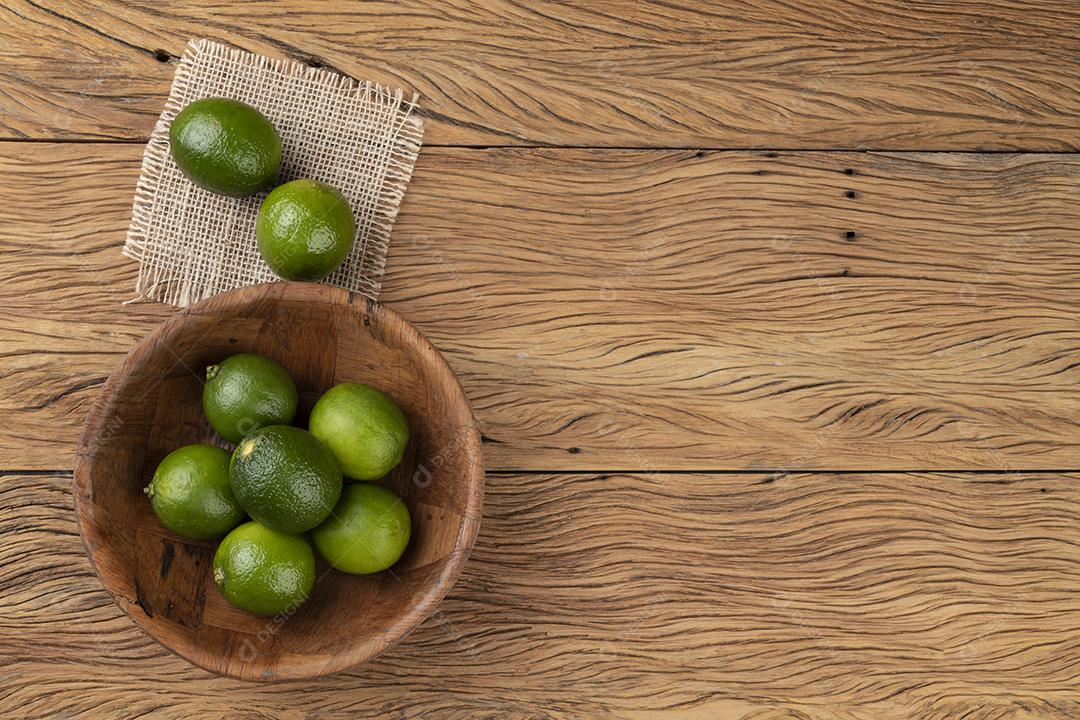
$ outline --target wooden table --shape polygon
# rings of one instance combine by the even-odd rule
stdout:
[[[1080,8],[1073,0],[889,3],[670,0],[579,3],[458,0],[391,2],[170,2],[153,7],[103,0],[5,0],[0,8],[0,395],[0,718],[451,718],[1036,719],[1080,717],[1080,197]],[[288,56],[421,93],[427,140],[394,234],[382,300],[421,327],[459,372],[484,434],[489,477],[483,530],[462,578],[434,617],[379,661],[321,680],[257,686],[208,675],[148,640],[113,604],[92,573],[75,529],[71,493],[73,449],[84,415],[103,381],[137,340],[174,311],[160,304],[131,303],[136,266],[120,255],[143,145],[164,101],[178,56],[190,36],[212,36],[269,56]]]

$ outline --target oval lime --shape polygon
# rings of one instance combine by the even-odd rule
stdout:
[[[402,500],[387,488],[367,483],[356,483],[346,487],[332,514],[311,533],[317,549],[324,559],[335,568],[351,574],[373,573],[389,568],[400,558],[408,544],[411,533],[411,523],[408,509]]]
[[[236,528],[223,539],[212,560],[213,575],[218,589],[226,600],[235,607],[257,615],[267,616],[292,611],[306,600],[314,586],[315,578],[314,555],[308,542],[301,536],[279,532],[265,527],[256,522],[248,522]]]
[[[159,520],[172,532],[187,538],[207,540],[220,538],[245,519],[246,515],[231,491],[229,476],[229,453],[219,448],[206,445],[190,445],[177,449],[166,456],[158,466],[148,486],[144,489]]]
[[[236,100],[214,97],[195,101],[186,106],[176,116],[169,127],[170,151],[179,169],[194,183],[210,191],[231,196],[251,195],[270,186],[278,176],[282,151],[280,136],[267,118],[254,107]]]
[[[231,442],[236,443],[249,433],[261,427],[290,423],[295,415],[298,399],[296,386],[286,370],[274,361],[256,354],[238,354],[230,357],[219,364],[209,366],[206,371],[206,382],[203,389],[203,409],[212,427],[223,437]]]
[[[356,230],[353,214],[346,198],[335,188],[313,180],[301,179],[281,185],[269,193],[259,208],[256,224],[256,234],[260,253],[272,270],[283,278],[291,280],[318,280],[332,273],[347,256],[352,245]]]
[[[309,426],[310,432],[327,445],[337,458],[345,475],[358,480],[374,480],[383,476],[401,462],[409,437],[408,423],[400,408],[383,392],[369,385],[353,383],[344,383],[333,387],[321,396],[311,412]]]
[[[230,466],[231,486],[234,496],[251,517],[270,528],[287,533],[298,533],[312,529],[324,520],[334,507],[342,491],[342,474],[336,459],[323,444],[308,432],[299,428],[278,425],[259,429],[246,436],[234,451]]]

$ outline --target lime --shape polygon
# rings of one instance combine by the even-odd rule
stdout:
[[[356,230],[353,214],[347,200],[339,191],[328,185],[313,180],[301,179],[281,185],[269,193],[259,208],[256,225],[256,234],[261,255],[273,271],[283,278],[291,280],[318,280],[333,272],[347,256],[352,244]]]
[[[233,606],[257,615],[272,615],[292,611],[306,600],[313,587],[315,579],[314,555],[308,542],[301,536],[276,531],[263,526],[256,522],[248,522],[236,528],[223,539],[212,561],[214,579],[221,594]]]
[[[230,466],[231,487],[235,497],[252,518],[268,527],[282,532],[295,533],[307,531],[321,523],[332,510],[342,491],[342,477],[340,467],[331,452],[309,432],[295,427],[276,425],[256,430],[243,439],[234,452]]]
[[[178,535],[189,538],[204,540],[220,538],[246,518],[245,513],[231,492],[229,477],[229,453],[219,448],[206,445],[189,445],[173,451],[162,460],[144,491],[149,498],[155,514],[164,526]]]
[[[409,542],[411,527],[409,511],[404,502],[388,489],[368,483],[356,483],[345,488],[332,514],[311,533],[317,549],[326,561],[335,568],[351,574],[374,573],[390,567],[399,559]]]
[[[232,196],[251,195],[271,185],[277,177],[282,153],[281,138],[268,119],[252,106],[235,100],[215,97],[198,100],[187,105],[176,116],[169,127],[170,151],[177,165],[192,182],[210,191]]]
[[[203,391],[203,409],[212,427],[224,438],[235,443],[247,434],[260,427],[291,422],[296,412],[298,398],[296,386],[286,370],[270,359],[254,354],[238,354],[230,357],[219,364],[209,366],[206,371],[206,381]]]
[[[344,383],[332,388],[322,395],[311,412],[309,426],[311,433],[325,443],[337,458],[345,475],[358,480],[374,480],[383,476],[401,461],[409,438],[408,424],[402,411],[385,393],[366,384]]]

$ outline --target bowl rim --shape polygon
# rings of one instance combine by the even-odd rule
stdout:
[[[316,677],[341,672],[374,658],[403,639],[434,611],[458,578],[476,540],[481,523],[485,483],[481,436],[470,404],[458,378],[440,351],[418,330],[395,311],[361,294],[325,284],[278,281],[240,288],[215,295],[174,313],[137,342],[110,374],[88,411],[77,446],[73,479],[74,510],[79,534],[95,575],[117,605],[151,639],[192,664],[216,674],[242,680],[265,682]],[[353,306],[363,299],[362,309],[356,309],[357,321],[370,324],[372,317],[396,324],[411,345],[422,351],[414,355],[422,368],[459,395],[467,412],[467,426],[456,426],[464,439],[468,486],[461,524],[443,569],[397,624],[379,635],[377,641],[355,646],[329,656],[308,656],[301,660],[292,659],[284,672],[264,670],[256,673],[249,663],[226,663],[223,670],[204,661],[201,654],[186,652],[185,643],[169,643],[154,632],[155,620],[131,609],[138,603],[116,591],[103,577],[97,555],[107,545],[99,542],[100,533],[92,516],[92,491],[88,493],[90,473],[95,457],[93,445],[107,417],[111,416],[120,393],[147,348],[192,316],[212,308],[216,312],[235,310],[272,299],[281,300],[287,296],[296,300]]]

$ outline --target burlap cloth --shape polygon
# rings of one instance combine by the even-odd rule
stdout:
[[[360,83],[334,72],[252,54],[205,39],[191,40],[177,67],[170,95],[145,151],[123,254],[140,262],[136,295],[183,307],[225,290],[278,279],[259,256],[255,236],[256,213],[265,193],[247,198],[229,198],[197,187],[184,177],[169,154],[168,128],[175,115],[191,101],[216,95],[249,103],[268,117],[283,138],[282,182],[306,176],[335,186],[350,200],[358,230],[352,250],[341,267],[324,281],[374,298],[378,295],[391,229],[421,146],[422,121],[412,113],[416,99],[405,101],[401,90],[392,91],[368,82]]]

